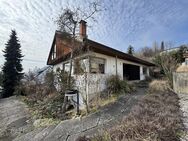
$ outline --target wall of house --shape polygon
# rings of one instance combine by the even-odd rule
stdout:
[[[140,80],[144,80],[145,78],[145,77],[150,75],[149,72],[149,67],[147,66],[136,63],[130,61],[124,60],[117,58],[117,72],[119,76],[120,76],[122,80],[123,78],[123,63],[135,65],[140,67]],[[105,59],[105,75],[107,76],[112,75],[116,75],[116,58],[114,57],[108,56],[103,54],[95,53],[93,54],[92,55],[92,56],[101,58]],[[54,64],[53,70],[54,68],[54,72],[57,68],[63,68],[63,62],[60,63],[55,65]],[[143,69],[144,67],[147,68],[147,73],[145,74],[143,74]],[[72,74],[73,72],[74,68],[73,70],[72,68]]]
[[[149,76],[149,67],[147,67],[147,66],[136,63],[129,61],[117,58],[117,71],[118,75],[122,78],[120,79],[123,79],[123,63],[135,65],[140,67],[140,80],[144,80],[146,76]],[[108,56],[103,54],[95,53],[95,57],[104,58],[106,60],[105,67],[105,74],[108,75],[116,75],[116,58],[114,57]],[[146,67],[147,69],[147,73],[145,76],[143,73],[143,67]]]
[[[70,47],[67,46],[67,45],[69,42],[65,40],[62,40],[62,38],[59,34],[58,36],[57,34],[55,44],[57,48],[56,50],[56,54],[57,58],[59,58],[66,54],[67,54],[71,51]]]
[[[73,75],[76,81],[76,89],[78,89],[80,93],[81,97],[80,98],[80,107],[84,107],[84,104],[83,99],[87,99],[88,103],[92,98],[96,96],[97,92],[105,90],[106,87],[105,82],[106,78],[111,75],[116,75],[116,58],[102,54],[96,53],[92,53],[93,58],[94,57],[97,57],[105,59],[105,74],[87,74],[87,76],[85,75]],[[149,67],[136,63],[120,59],[117,58],[117,72],[121,79],[123,79],[123,63],[129,64],[136,65],[140,67],[140,80],[144,80],[145,79],[145,75],[143,73],[143,67],[146,67],[147,69],[147,74],[149,77]],[[57,68],[63,68],[63,63],[59,63],[53,67],[53,68],[55,72]],[[76,101],[76,97],[73,97],[74,101]],[[87,78],[87,83],[86,80],[86,76]],[[72,71],[74,70],[73,68]],[[87,98],[86,97],[87,95]]]
[[[74,75],[74,77],[76,81],[76,89],[79,90],[79,91],[81,98],[79,102],[80,102],[80,106],[83,107],[84,107],[84,104],[83,99],[87,101],[89,104],[89,101],[93,99],[98,93],[104,90],[105,90],[106,86],[106,81],[105,81],[107,77],[105,74],[94,74],[86,73],[88,74],[78,75]],[[76,100],[76,97],[73,97],[74,100]]]

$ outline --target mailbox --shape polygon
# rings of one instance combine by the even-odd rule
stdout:
[[[77,115],[79,115],[79,91],[77,90],[66,90],[65,92],[65,96],[68,97],[77,96],[77,105],[76,103],[77,107]]]

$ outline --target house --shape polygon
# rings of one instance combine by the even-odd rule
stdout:
[[[90,95],[89,98],[90,99],[96,91],[101,91],[105,89],[105,79],[110,75],[114,75],[118,74],[121,79],[132,80],[143,80],[150,75],[149,68],[154,65],[154,64],[136,57],[120,51],[102,44],[89,39],[86,32],[87,30],[87,26],[85,21],[81,20],[80,23],[80,30],[79,35],[76,40],[76,48],[82,48],[83,51],[84,52],[74,57],[79,59],[79,66],[87,72],[87,79],[91,82],[87,82],[87,94]],[[58,68],[64,69],[65,71],[69,71],[69,61],[71,49],[70,43],[70,39],[65,38],[64,33],[61,32],[56,30],[53,41],[47,62],[47,65],[52,65],[55,71]],[[86,86],[82,83],[84,80],[84,75],[78,75],[75,65],[77,61],[74,61],[73,64],[72,74],[76,79],[76,84],[79,90],[84,86]]]

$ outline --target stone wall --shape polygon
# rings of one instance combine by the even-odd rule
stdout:
[[[173,75],[173,87],[175,92],[177,93],[184,94],[188,94],[188,72],[174,72]]]

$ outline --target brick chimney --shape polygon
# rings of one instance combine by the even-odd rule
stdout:
[[[87,38],[87,34],[85,33],[87,33],[86,29],[87,30],[86,26],[87,28],[86,22],[87,24],[87,22],[83,20],[82,20],[78,23],[80,23],[80,29],[79,33],[81,38],[84,39],[82,38]]]

